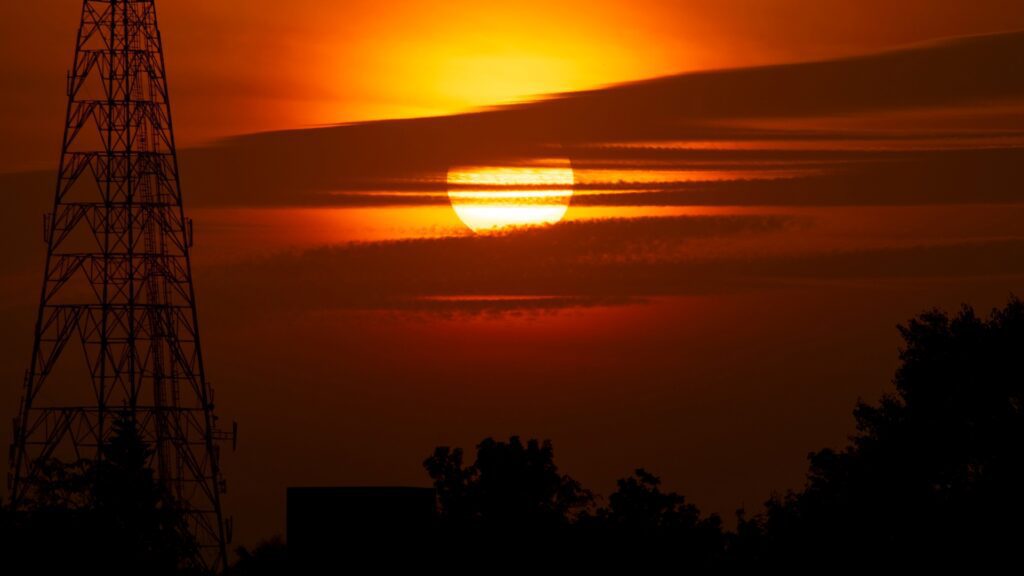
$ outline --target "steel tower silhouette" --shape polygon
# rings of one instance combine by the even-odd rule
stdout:
[[[186,516],[188,528],[201,548],[192,562],[203,571],[220,572],[227,568],[226,545],[230,534],[219,503],[225,487],[219,466],[218,441],[235,436],[217,432],[212,389],[204,374],[190,261],[192,226],[183,209],[161,37],[157,24],[155,0],[84,0],[73,67],[68,73],[66,122],[53,211],[44,217],[44,236],[48,249],[30,367],[26,372],[20,413],[16,420],[9,480],[12,507],[32,497],[40,482],[40,463],[46,459],[101,459],[100,448],[110,440],[114,418],[131,417],[153,448],[152,466],[170,501]]]

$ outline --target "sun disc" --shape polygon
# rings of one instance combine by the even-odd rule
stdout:
[[[447,176],[448,194],[452,207],[462,222],[474,232],[487,232],[522,226],[534,226],[558,223],[566,214],[572,196],[575,180],[572,167],[567,159],[544,159],[525,164],[510,166],[476,166],[454,167],[449,170]]]

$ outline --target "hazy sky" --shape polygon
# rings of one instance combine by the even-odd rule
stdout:
[[[187,209],[196,222],[195,274],[207,367],[223,422],[241,422],[239,451],[225,458],[229,512],[237,518],[239,542],[249,544],[283,530],[286,485],[425,484],[421,461],[440,443],[470,448],[486,435],[552,438],[563,470],[605,495],[636,466],[648,467],[706,511],[756,510],[771,491],[800,486],[808,450],[840,445],[852,430],[855,399],[873,400],[888,389],[900,339],[894,326],[925,308],[972,302],[984,312],[1024,286],[1024,32],[931,43],[939,38],[1024,28],[1024,2],[1017,0],[682,0],[474,2],[167,0],[160,5]],[[12,417],[28,358],[45,253],[38,215],[50,209],[79,0],[3,1],[0,5],[0,244],[11,247],[0,258],[0,416]],[[447,203],[445,177],[450,167],[527,160],[556,148],[572,162],[578,188],[562,225],[492,236],[471,234]],[[862,58],[671,77],[477,114],[441,116],[473,108],[688,71],[820,60],[868,53],[922,42],[930,45]],[[306,128],[230,139],[215,146],[197,145],[226,136],[288,128]],[[399,117],[406,119],[311,129],[326,124]],[[0,445],[7,445],[11,427],[0,427]]]
[[[483,2],[464,0],[341,1],[293,0],[284,4],[267,0],[177,0],[160,4],[179,142],[186,145],[231,134],[371,119],[443,114],[555,92],[569,91],[690,70],[815,59],[858,53],[939,37],[1024,28],[1024,3],[1014,0],[638,0],[623,2],[583,0],[527,0]],[[5,84],[0,96],[0,171],[54,164],[64,109],[63,77],[70,64],[80,0],[41,0],[0,3],[0,74]]]

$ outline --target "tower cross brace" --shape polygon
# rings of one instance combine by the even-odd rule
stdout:
[[[48,459],[99,459],[111,437],[114,418],[131,418],[153,450],[151,466],[171,505],[181,511],[198,548],[190,567],[213,573],[226,571],[230,523],[222,515],[221,496],[226,489],[219,465],[219,441],[235,437],[217,431],[213,391],[205,376],[191,268],[192,222],[184,214],[162,43],[154,0],[83,0],[73,66],[67,76],[68,105],[53,210],[43,218],[47,253],[31,361],[26,373],[10,456],[9,489],[15,510],[39,489],[41,467]]]

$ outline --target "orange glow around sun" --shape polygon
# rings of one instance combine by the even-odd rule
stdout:
[[[613,3],[594,3],[581,0],[553,3],[541,0],[489,3],[454,0],[438,3],[418,0],[404,3],[400,11],[388,3],[357,2],[354,12],[346,2],[344,13],[345,30],[328,35],[312,57],[312,68],[332,73],[313,74],[325,93],[333,93],[336,98],[303,104],[309,123],[426,116],[457,113],[484,107],[532,100],[545,96],[672,73],[691,65],[693,49],[688,46],[682,56],[678,41],[651,45],[648,35],[636,31],[647,29],[654,16],[625,9]],[[309,83],[309,71],[303,69],[303,83]],[[338,20],[327,18],[331,25],[338,25]]]
[[[496,231],[512,227],[552,224],[559,222],[566,215],[572,195],[575,181],[573,170],[567,159],[549,159],[535,162],[531,165],[498,167],[492,166],[453,167],[447,174],[448,193],[453,209],[463,223],[475,232]]]

